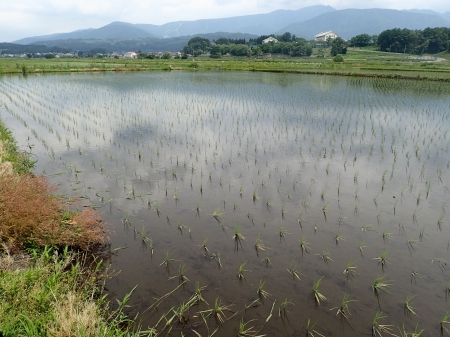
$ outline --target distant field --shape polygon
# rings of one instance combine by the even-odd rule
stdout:
[[[301,58],[268,57],[249,58],[224,57],[220,59],[212,59],[208,57],[197,57],[186,60],[177,59],[165,60],[155,60],[91,59],[0,59],[0,74],[29,73],[79,72],[116,71],[139,71],[204,70],[243,71],[257,71],[303,73],[310,73],[353,76],[370,76],[416,78],[437,80],[450,81],[450,61],[445,59],[446,55],[442,55],[438,61],[422,61],[408,60],[404,54],[385,53],[371,50],[349,50],[345,57],[345,63],[334,63],[329,55],[322,58],[315,57]]]

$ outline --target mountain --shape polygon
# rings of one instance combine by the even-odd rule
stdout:
[[[207,19],[192,21],[180,21],[168,23],[160,26],[141,24],[134,25],[155,36],[164,38],[171,37],[218,32],[238,32],[258,35],[270,34],[282,28],[288,24],[311,19],[324,13],[336,11],[330,6],[317,5],[303,8],[298,10],[279,10],[265,14],[249,15],[218,19]]]
[[[442,17],[448,21],[450,21],[450,11],[447,12],[443,14],[441,14],[441,18]]]
[[[14,42],[20,44],[27,44],[48,41],[72,39],[98,39],[102,40],[115,39],[130,39],[155,37],[162,38],[176,37],[219,32],[242,33],[253,34],[257,35],[270,34],[280,29],[289,24],[311,19],[324,13],[336,11],[330,6],[317,5],[303,8],[298,10],[278,10],[270,13],[262,14],[240,16],[220,19],[207,19],[192,21],[179,21],[167,23],[162,25],[144,24],[133,24],[122,22],[114,22],[98,29],[90,29],[80,30],[72,32],[25,38]]]
[[[301,22],[291,24],[274,33],[281,34],[287,31],[299,37],[303,37],[307,39],[313,39],[315,35],[321,32],[332,30],[339,36],[345,39],[349,39],[354,36],[365,33],[372,35],[381,33],[382,31],[395,28],[422,29],[429,27],[450,27],[450,22],[440,16],[427,14],[404,11],[384,9],[345,9],[322,14],[312,19]]]
[[[87,35],[89,31],[96,30],[92,28],[88,28],[90,29],[77,30],[73,32],[69,33],[59,33],[48,35],[37,36],[24,38],[16,41],[13,41],[12,43],[25,45],[28,44],[34,43],[40,40],[45,41],[60,39],[78,38],[82,38],[82,36]]]
[[[431,15],[437,15],[443,18],[448,21],[450,21],[450,12],[443,13],[443,14],[432,10],[414,9],[410,9],[412,10],[404,10],[406,11],[414,13],[426,14]]]
[[[78,30],[73,32],[31,37],[23,39],[13,42],[19,44],[29,44],[38,42],[73,39],[98,39],[102,40],[113,39],[131,39],[153,37],[153,35],[132,24],[123,22],[113,22],[105,26],[97,29],[92,29]]]
[[[432,15],[441,15],[441,13],[432,10],[424,9],[413,9],[409,10],[401,10],[403,11],[413,13],[425,14]]]

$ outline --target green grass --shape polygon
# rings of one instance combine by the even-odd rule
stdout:
[[[101,261],[95,261],[92,266],[73,262],[83,260],[67,249],[58,255],[50,248],[46,247],[43,251],[35,251],[34,258],[22,256],[20,262],[18,256],[13,257],[5,250],[0,258],[0,325],[0,335],[5,336],[76,336],[110,336],[139,335],[138,331],[133,333],[135,326],[128,319],[124,312],[131,293],[126,296],[123,301],[119,301],[117,310],[112,311],[95,275],[102,269]]]
[[[16,144],[16,142],[12,135],[10,131],[4,124],[1,120],[0,123],[0,174],[3,170],[2,169],[3,166],[7,170],[4,163],[7,162],[11,163],[13,171],[19,174],[23,174],[30,173],[34,166],[35,162],[31,159],[30,154],[20,150],[19,149]]]

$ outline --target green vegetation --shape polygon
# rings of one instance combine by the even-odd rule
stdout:
[[[450,45],[448,42],[450,39],[450,28],[440,27],[442,28],[427,28],[423,30],[416,30],[402,29],[398,28],[386,30],[380,33],[377,40],[377,44],[381,51],[385,51],[403,53],[409,53],[419,55],[426,53],[429,54],[435,54],[445,51],[449,51]]]
[[[17,147],[16,142],[12,136],[11,132],[7,129],[5,125],[0,121],[0,177],[4,173],[8,173],[14,172],[19,174],[23,174],[30,173],[35,163],[31,158],[30,154],[25,152],[20,151]]]
[[[0,335],[5,336],[123,336],[140,336],[139,332],[132,333],[135,327],[124,312],[130,297],[131,293],[126,296],[119,304],[116,310],[111,310],[106,299],[106,295],[102,295],[102,286],[97,283],[98,278],[97,274],[102,268],[102,260],[94,261],[93,265],[88,265],[83,257],[70,252],[66,249],[62,253],[45,246],[42,251],[34,251],[33,259],[27,255],[11,255],[8,250],[4,250],[0,259],[0,286],[2,290],[0,294]]]
[[[441,81],[450,81],[450,63],[446,61],[420,61],[408,59],[407,55],[381,52],[368,49],[348,48],[345,58],[345,62],[334,62],[330,57],[330,49],[314,48],[312,56],[303,58],[287,57],[276,58],[259,56],[228,56],[222,55],[220,59],[216,59],[205,56],[192,57],[185,59],[116,59],[112,58],[102,59],[0,59],[0,74],[21,74],[71,72],[102,72],[109,71],[113,72],[132,71],[171,71],[175,70],[194,71],[247,71],[314,74],[370,77],[401,78],[420,80],[427,79]],[[447,54],[443,54],[439,57],[445,58]]]

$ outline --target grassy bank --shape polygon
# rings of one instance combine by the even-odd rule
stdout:
[[[233,71],[256,71],[298,73],[333,75],[356,76],[371,76],[417,79],[425,79],[445,81],[450,81],[450,62],[444,59],[446,55],[440,55],[439,61],[424,61],[408,59],[404,54],[385,53],[369,50],[349,50],[344,57],[345,61],[341,63],[334,63],[330,57],[320,58],[316,57],[300,58],[284,58],[280,57],[248,58],[224,57],[220,59],[212,59],[208,57],[197,57],[186,60],[177,59],[167,60],[153,59],[155,60],[139,59],[134,60],[114,59],[0,59],[0,74],[29,73],[81,72],[124,71],[163,71],[184,70]]]
[[[110,336],[139,335],[139,332],[131,332],[135,328],[133,322],[129,321],[123,310],[129,297],[124,299],[115,311],[111,311],[108,302],[102,292],[102,282],[106,276],[107,269],[102,266],[102,261],[98,258],[93,258],[91,253],[105,242],[107,232],[97,213],[89,209],[80,212],[70,208],[67,200],[52,193],[56,190],[48,184],[45,178],[36,176],[31,173],[34,164],[28,153],[19,150],[9,130],[0,122],[0,336]]]

